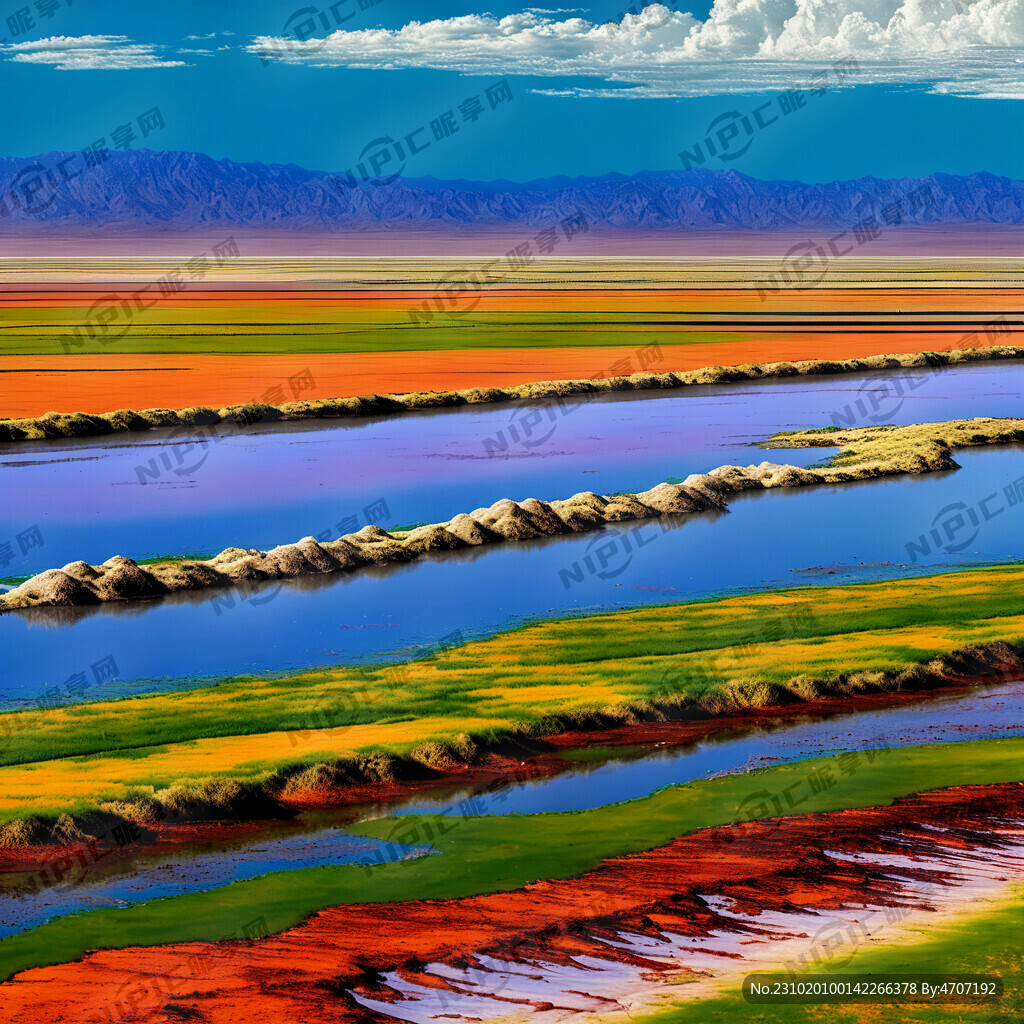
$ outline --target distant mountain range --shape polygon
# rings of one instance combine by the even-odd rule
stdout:
[[[90,167],[81,153],[52,153],[29,159],[0,158],[0,233],[38,228],[191,231],[217,227],[311,231],[498,227],[515,223],[542,229],[581,213],[590,227],[627,230],[847,228],[873,216],[882,225],[1024,224],[1024,183],[984,172],[961,177],[938,173],[922,179],[863,179],[811,185],[793,181],[760,181],[733,170],[667,171],[570,179],[561,177],[524,183],[445,181],[430,178],[362,181],[348,173],[335,175],[290,165],[243,164],[195,153],[131,151],[113,153]]]

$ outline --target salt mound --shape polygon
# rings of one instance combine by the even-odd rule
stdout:
[[[348,539],[359,544],[366,544],[393,541],[394,539],[391,535],[378,526],[369,524],[354,534],[345,535]]]
[[[656,517],[661,514],[659,510],[641,500],[637,496],[625,494],[610,496],[605,511],[605,519],[609,522],[617,522]]]
[[[61,571],[79,581],[85,583],[89,583],[99,578],[102,574],[98,569],[81,560],[67,564]]]
[[[182,563],[181,570],[188,578],[196,578],[195,574],[203,569],[207,565],[213,566],[231,579],[253,581],[265,580],[269,575],[264,566],[265,554],[255,549],[228,548],[224,550],[209,563]]]
[[[470,515],[474,520],[506,539],[511,540],[530,539],[545,535],[532,518],[520,505],[510,499],[501,499],[489,508],[476,510]]]
[[[607,521],[603,508],[595,508],[589,503],[578,502],[575,497],[565,500],[552,502],[551,507],[562,523],[572,531],[579,532],[602,525]]]
[[[269,576],[290,576],[327,573],[336,570],[340,563],[312,537],[306,537],[297,543],[274,548],[263,557],[261,564],[253,562],[252,569],[261,569]]]
[[[445,525],[448,531],[454,536],[468,545],[473,546],[496,542],[501,539],[497,533],[487,527],[483,526],[469,515],[461,512]]]
[[[105,562],[98,568],[104,572],[91,584],[98,594],[106,600],[122,600],[156,596],[166,593],[166,589],[152,574],[140,567],[132,560],[118,555]]]
[[[763,487],[769,488],[782,487],[793,487],[815,483],[821,480],[821,476],[813,471],[792,466],[765,462],[755,467],[747,467],[747,473],[759,481]]]
[[[754,467],[744,468],[732,465],[728,465],[712,470],[707,476],[718,480],[723,488],[721,493],[738,492],[755,489],[759,489],[762,485],[759,479],[751,474]]]
[[[375,525],[367,525],[356,533],[348,535],[343,539],[354,545],[364,559],[379,565],[395,562],[410,561],[416,557],[416,552],[406,547],[403,543]]]
[[[198,589],[225,585],[232,579],[227,575],[217,571],[202,563],[188,562],[179,564],[154,565],[150,571],[154,578],[170,593],[191,589]],[[265,579],[265,573],[245,578],[258,579]]]
[[[565,532],[566,525],[550,504],[546,503],[534,498],[529,498],[519,503],[519,507],[528,513],[535,526],[546,535],[555,535]]]
[[[636,496],[642,502],[649,507],[665,515],[674,515],[691,513],[719,507],[710,496],[680,484],[670,484],[666,482]]]
[[[367,564],[368,560],[361,548],[343,538],[324,545],[324,549],[333,557],[340,569],[349,569]]]
[[[603,512],[609,503],[615,499],[611,498],[607,498],[592,491],[579,492],[565,500],[575,505],[585,505],[599,512]]]
[[[211,586],[220,585],[227,579],[227,574],[219,571],[209,563],[192,561],[180,563],[179,568],[193,582],[193,586]],[[155,573],[158,567],[154,567],[153,572]]]
[[[60,570],[54,569],[41,573],[4,595],[4,605],[9,608],[31,607],[37,605],[67,606],[99,604],[102,598],[92,589]]]
[[[452,533],[441,525],[431,525],[418,528],[412,531],[404,541],[404,547],[417,553],[440,550],[453,550],[467,546],[467,542]]]
[[[332,556],[330,552],[320,545],[314,537],[308,536],[298,542],[296,546],[308,565],[314,568],[321,573],[335,571],[339,566],[338,561]]]
[[[710,474],[691,474],[683,482],[683,486],[702,495],[712,503],[712,507],[719,508],[725,508],[725,497],[733,492],[732,486],[726,481]]]

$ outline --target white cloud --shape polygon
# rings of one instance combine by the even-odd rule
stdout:
[[[605,86],[546,89],[538,92],[584,96],[681,96],[786,89],[851,53],[861,65],[856,82],[928,85],[933,91],[966,96],[1024,95],[1024,0],[715,0],[706,21],[656,3],[605,25],[534,8],[501,18],[486,14],[410,23],[398,29],[359,29],[302,41],[288,38],[258,37],[247,48],[249,52],[291,64],[376,69],[431,68],[481,75],[577,76],[603,79]]]
[[[62,36],[0,46],[0,52],[13,62],[52,66],[59,70],[125,70],[145,68],[164,68],[185,66],[184,62],[167,59],[160,54],[160,46],[136,43],[124,36],[95,35],[75,37]]]

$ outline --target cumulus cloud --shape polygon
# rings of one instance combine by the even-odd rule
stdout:
[[[57,36],[33,41],[0,46],[0,53],[13,62],[52,66],[59,70],[126,70],[148,68],[164,68],[185,66],[184,62],[168,59],[162,55],[157,45],[137,43],[123,36],[89,35],[77,37]]]
[[[716,0],[705,21],[657,2],[605,25],[536,8],[503,17],[481,14],[409,23],[398,29],[339,30],[326,37],[304,40],[264,36],[256,38],[246,49],[267,59],[313,66],[381,69],[424,68],[450,70],[468,74],[598,78],[604,81],[599,87],[568,86],[536,91],[584,96],[686,96],[793,88],[799,78],[852,54],[861,65],[857,81],[892,84],[923,84],[938,92],[972,96],[1024,96],[1024,0]]]

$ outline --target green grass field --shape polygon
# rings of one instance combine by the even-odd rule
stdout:
[[[0,355],[25,356],[110,353],[115,354],[254,354],[339,353],[476,349],[597,347],[626,345],[726,343],[743,339],[747,334],[701,331],[702,324],[714,317],[702,314],[606,312],[548,312],[524,310],[505,312],[425,313],[410,301],[410,307],[387,310],[308,310],[277,306],[237,309],[171,309],[159,307],[102,321],[101,314],[86,307],[27,308],[7,311],[0,323]]]
[[[627,707],[696,706],[712,714],[835,693],[848,695],[879,681],[872,673],[894,673],[971,644],[1024,641],[1024,619],[1019,602],[1024,566],[1010,566],[891,582],[757,593],[748,596],[540,622],[400,666],[356,666],[318,670],[284,678],[239,677],[196,690],[0,715],[4,749],[0,771],[0,821],[84,809],[218,776],[261,783],[278,770],[380,752],[412,757],[424,743],[458,742],[464,734],[486,741],[522,728],[534,734],[573,725],[598,712],[623,717]]]

